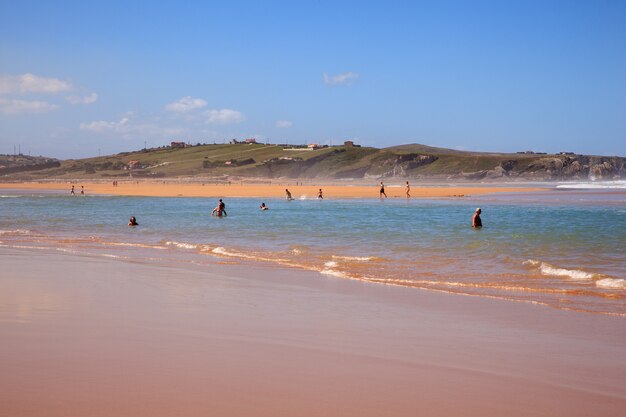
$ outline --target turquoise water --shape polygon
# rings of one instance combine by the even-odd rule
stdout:
[[[324,275],[319,279],[355,279],[380,284],[396,285],[537,303],[559,308],[591,312],[626,315],[626,192],[562,191],[534,194],[451,199],[329,200],[264,200],[271,210],[259,211],[260,199],[225,199],[228,217],[218,218],[209,216],[217,201],[198,198],[160,198],[96,196],[70,197],[65,194],[4,191],[0,201],[0,245],[61,250],[127,259],[164,260],[171,262],[193,262],[207,267],[216,262],[261,262],[318,271]],[[483,230],[470,228],[470,219],[477,205],[482,208]],[[126,225],[130,215],[136,216],[140,226],[132,229]]]

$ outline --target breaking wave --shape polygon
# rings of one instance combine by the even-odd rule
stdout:
[[[592,279],[598,275],[596,274],[582,270],[559,268],[544,262],[533,260],[529,260],[525,263],[533,266],[537,266],[539,270],[542,275],[553,276],[561,276],[568,277],[574,280],[588,280]]]
[[[626,280],[624,279],[606,278],[599,280],[595,282],[595,284],[598,288],[611,289],[626,289]]]
[[[193,244],[181,242],[173,241],[167,241],[166,240],[165,245],[169,246],[173,246],[182,249],[198,249],[199,244]]]
[[[626,189],[626,180],[615,180],[611,181],[600,181],[578,182],[570,182],[558,184],[556,188],[569,189]]]

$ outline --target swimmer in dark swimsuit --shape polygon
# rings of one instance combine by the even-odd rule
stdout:
[[[260,205],[260,209],[264,211],[264,210],[268,210],[269,208],[266,206],[264,202]]]
[[[138,226],[139,224],[137,222],[135,217],[133,216],[131,216],[129,220],[128,226]]]
[[[318,199],[323,199],[323,193],[321,188],[320,187],[318,194]]]
[[[475,228],[482,228],[482,222],[480,216],[481,212],[481,208],[477,208],[472,218],[472,227]]]

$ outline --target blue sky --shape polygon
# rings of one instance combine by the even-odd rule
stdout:
[[[348,139],[364,145],[382,147],[411,143],[480,151],[564,151],[608,155],[626,155],[626,1],[481,1],[377,2],[321,1],[293,2],[137,2],[0,1],[0,153],[11,153],[18,144],[23,153],[68,158],[94,156],[168,144],[172,140],[207,143],[250,137],[273,143],[338,143]]]

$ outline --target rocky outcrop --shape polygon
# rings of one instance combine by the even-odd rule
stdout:
[[[432,163],[439,158],[436,156],[432,155],[409,153],[410,154],[390,155],[380,158],[373,163],[371,168],[366,173],[371,176],[376,175],[382,177],[405,177],[410,176],[410,171]]]
[[[450,177],[468,180],[514,178],[528,180],[574,180],[579,179],[604,180],[622,177],[626,176],[626,159],[617,157],[597,157],[577,155],[557,155],[543,157],[528,161],[523,159],[502,161],[492,169],[454,174]]]
[[[519,173],[519,176],[526,178],[551,179],[559,180],[578,179],[611,179],[616,177],[620,177],[626,174],[623,158],[615,157],[566,156],[556,156],[552,157],[547,157],[536,160]]]

